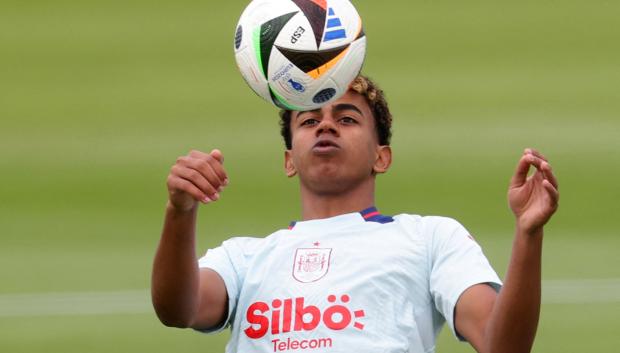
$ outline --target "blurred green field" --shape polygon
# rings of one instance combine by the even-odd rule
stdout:
[[[0,3],[0,352],[222,352],[228,335],[210,336],[163,327],[150,309],[148,293],[151,261],[158,240],[166,198],[165,177],[175,158],[191,149],[222,149],[231,181],[220,202],[202,208],[199,223],[201,252],[233,235],[265,235],[299,217],[298,183],[285,177],[282,167],[283,145],[279,137],[276,110],[254,96],[237,73],[232,54],[233,29],[246,1],[28,1],[11,0]],[[396,0],[388,2],[355,1],[365,23],[369,46],[364,71],[381,83],[388,95],[395,118],[393,144],[395,159],[391,172],[379,178],[377,205],[384,213],[442,214],[457,218],[472,231],[499,273],[504,274],[512,240],[512,219],[505,202],[506,185],[523,147],[537,147],[549,157],[561,183],[561,208],[546,232],[543,276],[546,284],[561,283],[554,296],[547,290],[534,352],[613,352],[620,344],[620,248],[619,227],[620,171],[620,3],[608,0],[580,1],[414,1]],[[474,352],[468,345],[459,343],[444,329],[436,352]],[[121,310],[107,301],[107,293],[128,305]],[[72,306],[62,301],[63,295],[79,298]]]

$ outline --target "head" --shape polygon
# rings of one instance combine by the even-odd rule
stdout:
[[[306,111],[281,111],[281,126],[287,149],[285,153],[285,167],[288,177],[298,175],[304,188],[315,193],[324,193],[337,194],[364,185],[374,188],[374,178],[376,174],[386,172],[391,163],[391,150],[389,146],[391,122],[391,116],[383,92],[370,80],[363,76],[358,76],[344,95],[337,100],[329,103],[318,109]]]
[[[387,101],[383,92],[378,85],[369,78],[363,75],[358,75],[350,85],[349,89],[365,97],[368,104],[373,114],[375,121],[375,127],[378,140],[380,145],[390,145],[391,133],[392,116],[389,110]],[[280,121],[281,133],[287,150],[292,149],[292,143],[291,128],[290,124],[293,111],[289,110],[280,110]]]

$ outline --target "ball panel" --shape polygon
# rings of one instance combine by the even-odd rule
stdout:
[[[342,58],[337,62],[331,70],[338,73],[334,75],[330,75],[331,78],[340,85],[348,86],[353,79],[360,73],[363,64],[366,46],[366,38],[363,37],[350,44],[349,48]]]
[[[256,94],[265,99],[269,100],[270,96],[268,90],[267,83],[258,68],[258,66],[255,61],[255,53],[252,47],[246,47],[239,50],[236,54],[236,62],[244,80],[253,90]]]
[[[327,102],[331,99],[336,95],[336,89],[330,87],[322,90],[315,94],[313,98],[313,102],[317,104],[323,104]]]
[[[271,55],[271,52],[276,39],[285,25],[297,12],[291,12],[274,18],[266,22],[260,26],[259,35],[260,61],[263,72],[266,78],[268,77],[268,61]]]
[[[253,47],[256,59],[256,67],[260,72],[265,79],[267,79],[266,72],[266,71],[263,66],[262,54],[260,37],[260,27],[256,27],[253,32],[252,34],[253,40],[252,38]]]
[[[341,46],[352,41],[357,35],[361,26],[361,20],[354,7],[348,0],[333,0],[328,2],[328,9],[324,33],[319,48],[322,49],[326,49]]]
[[[276,46],[302,51],[316,51],[317,47],[316,40],[311,26],[306,16],[300,11],[289,21],[281,31],[275,43]]]
[[[332,101],[336,100],[346,93],[349,83],[341,85],[337,82],[328,76],[324,76],[320,79],[316,81],[321,83],[316,88],[314,95],[312,96],[312,100],[311,104],[315,106],[321,106]]]
[[[272,90],[278,93],[288,104],[298,106],[303,106],[304,102],[307,98],[307,96],[313,89],[312,84],[314,80],[309,77],[292,63],[278,50],[274,50],[270,59],[270,71],[269,84]]]
[[[316,4],[322,8],[326,10],[327,8],[327,1],[325,0],[311,0],[312,2]]]
[[[292,0],[301,10],[307,19],[311,26],[314,35],[317,49],[320,45],[325,27],[326,15],[326,6],[325,1],[320,1],[296,0]]]
[[[321,51],[312,52],[291,50],[286,48],[277,47],[278,50],[292,63],[301,70],[307,73],[318,70],[337,57],[348,48],[348,45],[345,46]],[[314,74],[310,77],[317,78]]]
[[[348,44],[345,48],[337,48],[333,50],[328,51],[335,55],[330,58],[330,59],[320,66],[308,72],[307,71],[308,75],[316,79],[327,73],[334,66],[345,56],[348,50],[349,46]]]
[[[235,35],[234,44],[235,50],[238,50],[240,47],[243,35],[243,28],[240,24],[237,28]]]
[[[276,0],[255,0],[250,2],[241,15],[239,21],[244,27],[252,30],[256,27],[261,25],[276,17],[280,16],[287,13],[299,11],[299,9],[295,4],[290,1]]]
[[[270,87],[271,98],[274,104],[280,108],[283,109],[300,111],[304,110],[304,107],[300,107],[290,104],[285,98],[281,96],[275,91]]]

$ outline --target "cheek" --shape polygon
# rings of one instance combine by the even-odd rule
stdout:
[[[372,168],[377,158],[377,144],[374,139],[368,136],[359,136],[359,141],[365,141],[352,147],[356,156],[352,160],[362,169]]]
[[[365,131],[364,136],[359,137],[364,141],[365,141],[363,148],[364,149],[364,153],[368,155],[369,158],[374,160],[376,157],[376,153],[378,145],[379,147],[378,141],[375,135],[371,133],[366,132]]]

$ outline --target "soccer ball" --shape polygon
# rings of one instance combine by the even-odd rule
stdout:
[[[353,79],[359,74],[365,57],[366,39],[359,14],[349,0],[254,0],[244,9],[237,26],[234,41],[235,58],[239,69],[246,82],[259,96],[283,109],[302,111],[316,109],[329,102],[337,99],[345,93]]]

